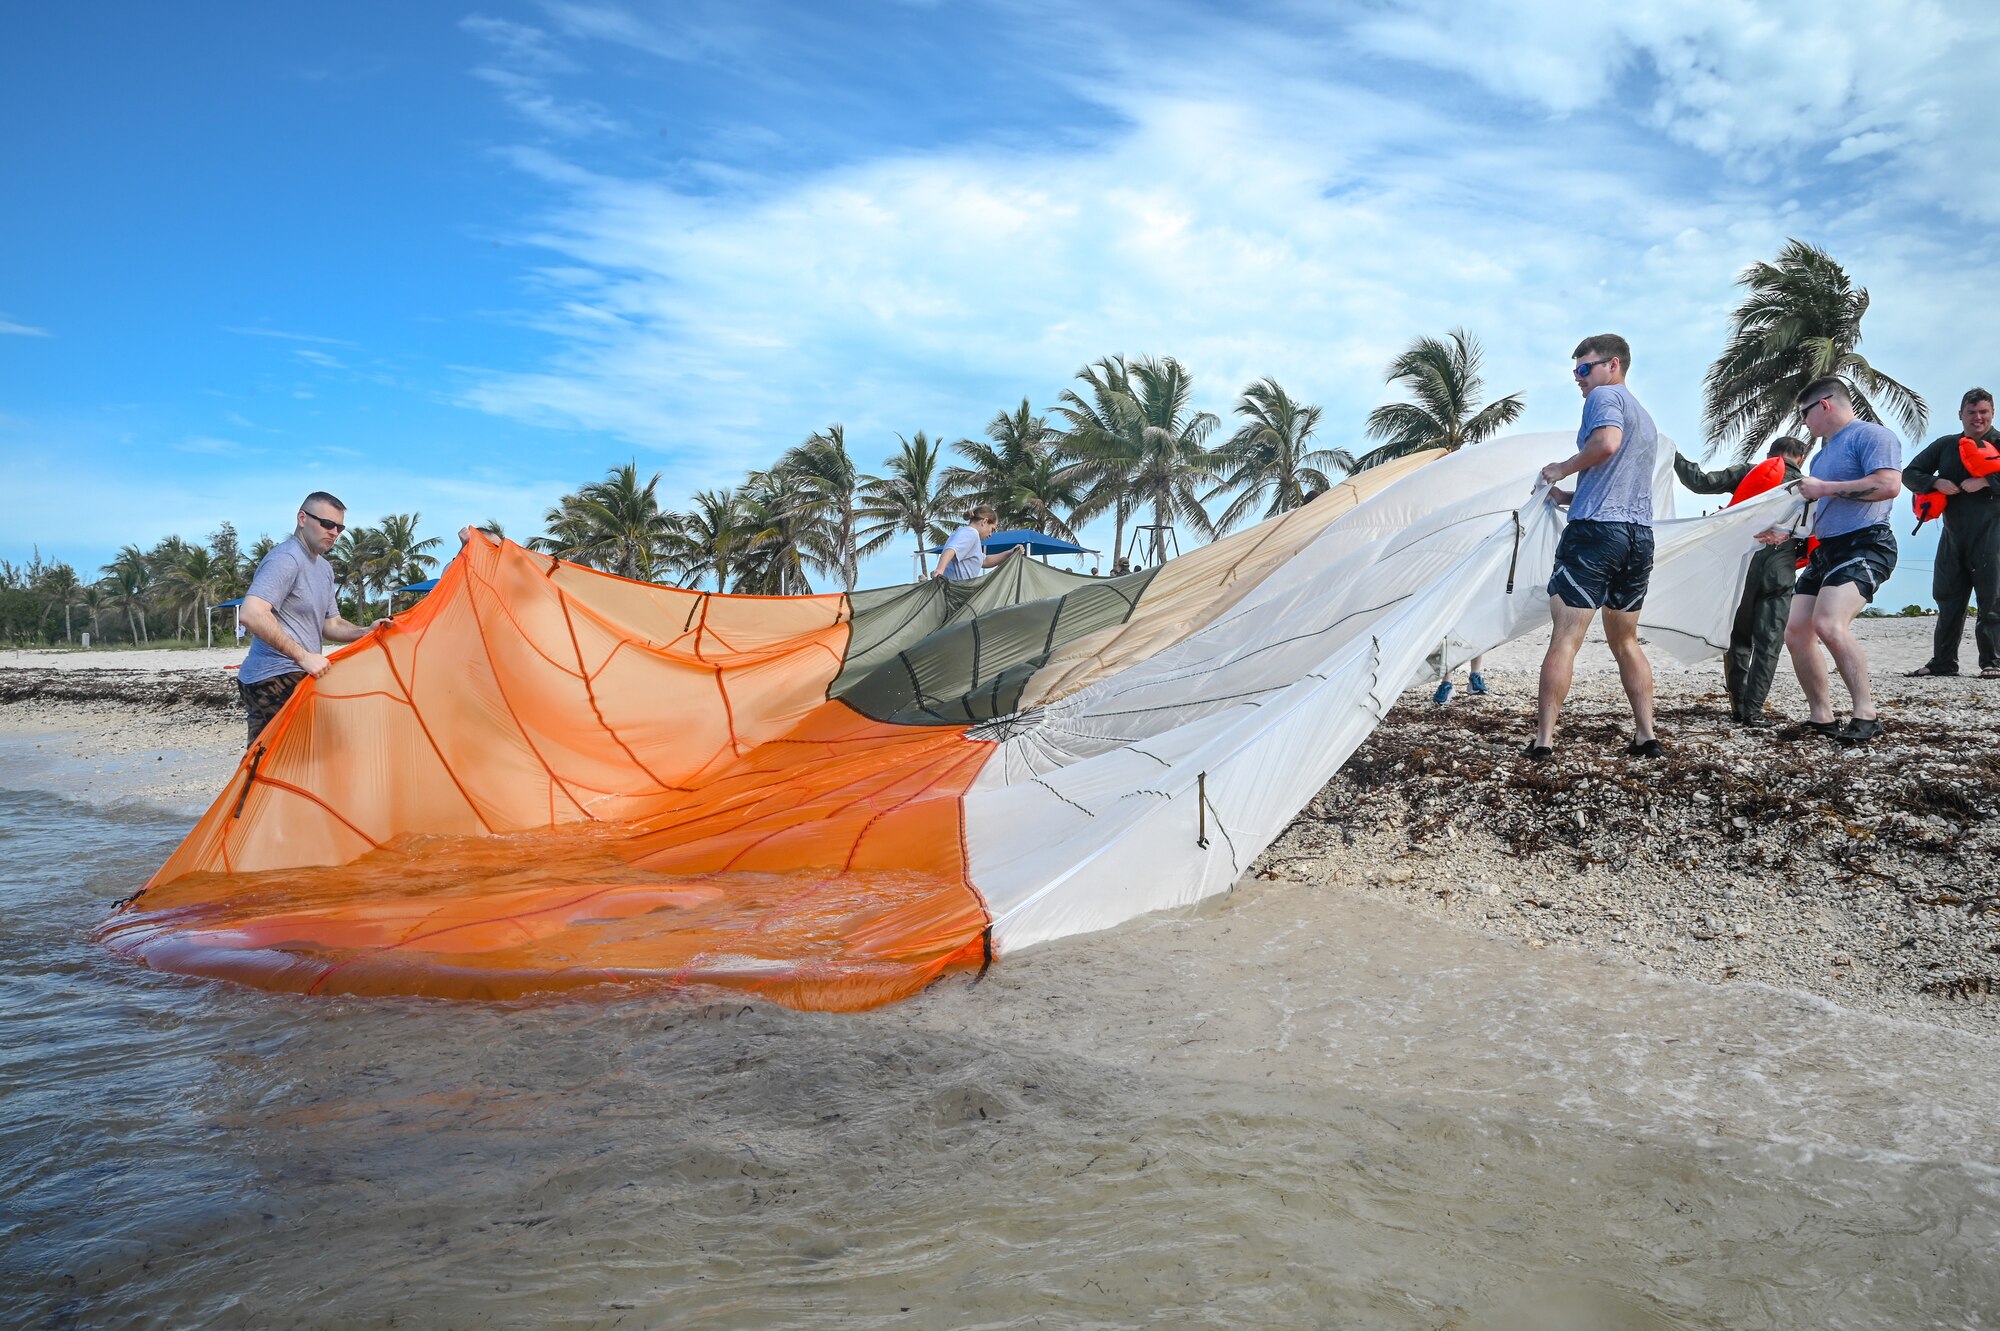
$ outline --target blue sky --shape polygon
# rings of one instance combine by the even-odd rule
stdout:
[[[0,394],[0,559],[41,551],[92,572],[122,543],[237,526],[281,533],[305,488],[341,493],[358,521],[418,509],[430,535],[491,516],[525,537],[557,495],[634,456],[676,504],[838,420],[870,467],[905,433],[969,436],[1025,396],[1044,409],[1084,363],[1106,354],[1174,354],[1194,370],[1202,405],[1226,417],[1240,387],[1266,373],[1327,410],[1327,443],[1354,446],[1389,357],[1412,337],[1464,324],[1487,343],[1491,391],[1526,393],[1525,429],[1571,429],[1578,409],[1565,354],[1582,334],[1619,330],[1635,343],[1634,386],[1670,436],[1699,452],[1699,375],[1722,343],[1736,272],[1794,235],[1829,248],[1874,295],[1863,351],[1931,399],[1937,433],[1970,383],[2000,387],[1987,312],[2000,210],[1999,113],[1983,82],[1999,18],[1936,3],[1290,4],[819,3],[147,4],[7,7],[0,24]],[[1927,600],[1931,537],[1910,541],[1887,601]],[[907,562],[884,558],[864,581],[907,577]]]

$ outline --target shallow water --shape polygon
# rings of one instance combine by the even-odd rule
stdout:
[[[148,973],[103,953],[87,931],[169,851],[191,815],[88,803],[76,789],[0,794],[0,1285],[19,1326],[888,1326],[1979,1327],[2000,1320],[2000,1073],[1989,1040],[1855,1014],[1779,990],[1690,986],[1629,966],[1493,942],[1354,894],[1257,882],[1206,908],[1007,957],[988,975],[870,1015],[836,1016],[666,997],[492,1005],[289,997]],[[0,751],[0,786],[40,781],[23,756]]]

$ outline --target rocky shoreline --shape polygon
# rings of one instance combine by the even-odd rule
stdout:
[[[1412,691],[1252,868],[1262,878],[1395,899],[1441,924],[1515,938],[1527,945],[1623,956],[1671,974],[1716,983],[1754,981],[1811,992],[1843,1006],[2000,1034],[2000,684],[1973,679],[1907,680],[1900,673],[1924,658],[1929,621],[1864,621],[1888,734],[1875,744],[1847,750],[1793,722],[1754,732],[1731,725],[1716,662],[1681,668],[1656,659],[1659,731],[1670,752],[1657,762],[1624,757],[1630,717],[1602,645],[1586,646],[1554,759],[1536,764],[1522,756],[1542,642],[1526,638],[1487,657],[1495,694],[1434,706],[1427,687]],[[163,757],[152,772],[118,774],[116,796],[200,806],[238,761],[243,743],[233,681],[222,669],[76,659],[0,665],[0,736],[34,736],[83,769],[154,750]],[[1777,712],[1805,715],[1795,682],[1783,677],[1772,698]]]

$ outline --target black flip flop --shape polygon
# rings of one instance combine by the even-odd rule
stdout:
[[[1658,738],[1652,738],[1642,742],[1636,741],[1628,745],[1625,751],[1627,757],[1643,757],[1652,759],[1663,758],[1665,754],[1664,746]]]
[[[1537,745],[1531,740],[1524,750],[1525,756],[1534,761],[1544,761],[1552,758],[1554,751],[1552,747]]]

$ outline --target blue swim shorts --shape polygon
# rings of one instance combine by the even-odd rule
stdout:
[[[1635,612],[1641,608],[1648,588],[1654,560],[1654,532],[1649,524],[1573,520],[1567,524],[1558,543],[1549,592],[1573,608]]]

